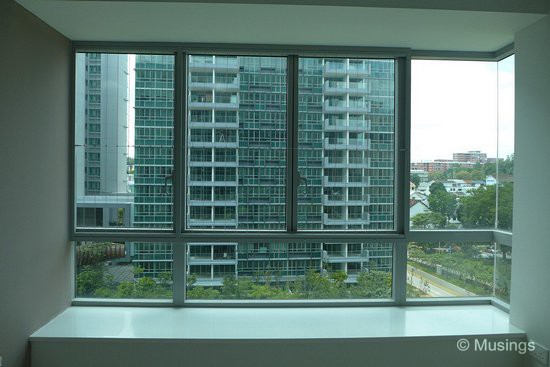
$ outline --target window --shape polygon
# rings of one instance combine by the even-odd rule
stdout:
[[[190,80],[196,79],[206,71],[216,80],[206,91],[203,85],[189,85],[188,109],[190,120],[196,108],[214,117],[214,121],[194,122],[189,132],[192,139],[188,142],[189,172],[188,190],[194,187],[198,172],[208,171],[201,179],[203,187],[217,190],[210,203],[214,209],[211,223],[194,221],[192,217],[188,217],[187,229],[284,229],[286,217],[286,131],[287,127],[286,108],[286,78],[287,68],[286,59],[281,57],[255,57],[241,56],[235,57],[213,56],[205,57],[191,55],[188,72]],[[197,134],[194,129],[199,127],[208,128],[208,134],[213,133],[214,139],[193,139]],[[196,103],[198,96],[209,96],[200,101],[214,102],[206,112],[203,103]],[[195,210],[193,205],[204,205],[188,201],[189,215]],[[258,83],[265,78],[273,79],[268,83]],[[268,101],[277,101],[275,105],[268,105]],[[208,176],[213,169],[213,180]],[[202,166],[194,162],[204,162]]]
[[[75,139],[74,143],[76,228],[172,228],[172,192],[169,181],[173,168],[174,84],[174,57],[169,55],[151,55],[88,53],[76,53],[75,116]],[[90,221],[88,213],[92,207],[107,213],[107,220]]]
[[[513,56],[499,62],[413,60],[412,65],[412,82],[411,161],[411,184],[410,213],[412,229],[491,229],[496,228],[510,230],[512,221],[513,155]]]
[[[513,94],[513,58],[482,62],[412,60],[411,124],[406,119],[407,53],[393,51],[372,56],[329,53],[324,56],[285,50],[269,53],[196,54],[176,50],[171,54],[76,53],[75,87],[74,188],[74,244],[77,254],[76,297],[138,299],[183,303],[274,301],[290,304],[312,300],[345,300],[344,304],[376,300],[382,304],[405,304],[417,298],[486,297],[508,301],[512,240],[509,231],[512,227],[511,202],[513,183]],[[412,138],[409,152],[407,139],[409,126]],[[404,166],[410,155],[411,167]]]

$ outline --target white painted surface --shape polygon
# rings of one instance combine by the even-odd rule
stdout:
[[[168,2],[57,1],[36,0],[17,0],[24,6],[72,40],[159,42],[202,42],[276,44],[299,44],[347,46],[409,47],[415,49],[471,51],[494,51],[513,42],[514,33],[541,18],[544,14],[476,11],[353,7],[298,5],[219,4]],[[534,4],[525,4],[527,9]]]
[[[31,336],[32,341],[54,338],[150,339],[294,339],[386,338],[445,336],[463,335],[522,334],[521,330],[509,324],[508,314],[494,307],[486,306],[391,307],[319,308],[146,308],[112,307],[71,307]]]
[[[529,337],[546,347],[550,347],[550,237],[547,229],[550,222],[550,201],[545,186],[550,180],[550,169],[548,168],[550,131],[550,15],[517,34],[515,63],[516,67],[516,88],[515,151],[514,174],[516,178],[514,185],[514,224],[511,299],[511,321],[516,325],[526,330]]]

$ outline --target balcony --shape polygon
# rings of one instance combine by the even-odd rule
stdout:
[[[393,187],[393,179],[386,178],[366,177],[367,184],[368,186],[387,187]]]
[[[221,60],[218,59],[214,60],[213,59],[203,60],[193,57],[189,62],[189,71],[209,71],[213,70],[239,72],[239,60],[236,58],[230,58],[232,59],[225,58]]]
[[[334,81],[328,80],[324,82],[323,90],[326,95],[339,95],[343,94],[358,95],[364,95],[369,93],[369,84],[365,82],[354,82]]]
[[[369,120],[351,119],[325,119],[324,126],[325,131],[343,131],[366,132],[371,130],[371,124]]]
[[[219,254],[213,254],[213,257],[210,253],[206,255],[188,255],[187,260],[187,265],[236,265],[238,261],[235,253],[226,253],[221,255],[226,255],[226,257],[215,256]]]
[[[238,144],[235,140],[235,142],[220,142],[222,141],[215,142],[211,142],[189,141],[188,143],[188,147],[209,148],[238,148]]]
[[[231,206],[236,207],[237,205],[237,201],[235,200],[217,200],[208,199],[206,200],[189,200],[189,206],[214,206],[212,205],[221,206]]]
[[[366,205],[370,205],[369,199],[370,197],[367,193],[363,195],[364,200],[356,199],[347,199],[343,196],[334,197],[336,196],[323,195],[323,205],[328,206],[337,206],[354,205],[361,206]]]
[[[228,110],[239,110],[239,102],[235,100],[235,101],[224,102],[204,101],[190,101],[187,106],[191,109],[205,109]]]
[[[232,228],[236,228],[238,223],[236,218],[232,218],[230,219],[216,219],[212,220],[200,219],[189,219],[188,222],[189,227],[211,228],[213,227]]]
[[[332,217],[325,213],[323,215],[323,224],[328,225],[366,225],[370,224],[370,219],[368,213],[364,213],[362,218],[346,219],[344,215],[340,216],[336,216]]]
[[[324,149],[339,150],[341,149],[346,150],[370,150],[371,146],[370,139],[346,139],[336,139],[324,138]]]
[[[356,76],[367,76],[371,74],[370,65],[364,62],[360,63],[340,62],[333,62],[329,61],[325,63],[324,72],[325,76],[342,76],[348,74]]]
[[[360,252],[347,252],[343,251],[335,252],[331,252],[323,251],[323,262],[330,263],[346,263],[355,262],[353,263],[362,262],[367,262],[370,260],[369,251],[366,249]]]
[[[191,80],[189,83],[189,90],[194,91],[192,90],[201,91],[208,91],[215,90],[219,92],[223,91],[232,92],[238,92],[240,88],[240,81],[238,77],[229,82],[214,82],[213,80],[203,81],[195,81]]]

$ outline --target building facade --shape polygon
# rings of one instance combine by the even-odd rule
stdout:
[[[285,230],[286,197],[287,123],[286,58],[191,55],[188,63],[187,98],[185,224],[188,229]],[[304,230],[392,230],[394,214],[394,66],[392,60],[360,60],[309,58],[300,60],[299,75],[298,169],[300,174],[300,186],[298,190],[298,228]],[[226,276],[256,276],[263,273],[281,280],[292,280],[308,271],[345,271],[352,282],[361,270],[374,269],[391,270],[392,248],[391,244],[293,243],[229,243],[190,243],[187,247],[187,273],[195,276],[197,285],[220,286]],[[172,208],[171,178],[173,169],[173,56],[137,55],[135,61],[135,206],[133,223],[137,228],[170,227]],[[170,270],[171,250],[169,245],[136,243],[134,247],[134,262],[147,276]]]
[[[76,171],[75,192],[77,204],[77,225],[85,227],[131,227],[133,219],[133,197],[129,194],[127,164],[128,154],[128,105],[129,101],[128,70],[128,55],[90,53],[84,54],[77,54],[76,65],[75,92],[76,96],[75,113],[76,122],[75,127],[75,167]]]

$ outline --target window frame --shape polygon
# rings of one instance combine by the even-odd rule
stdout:
[[[432,299],[408,299],[406,295],[407,243],[425,241],[490,242],[512,246],[512,233],[500,230],[409,230],[408,194],[410,177],[410,147],[411,59],[420,59],[499,61],[515,53],[512,44],[494,52],[419,51],[403,48],[319,46],[295,45],[269,45],[174,43],[85,42],[72,43],[71,68],[69,138],[70,153],[69,162],[69,236],[71,241],[122,241],[165,242],[173,244],[173,289],[183,289],[183,292],[174,292],[173,300],[118,300],[73,298],[73,305],[175,306],[182,307],[245,307],[380,306],[483,304],[493,304],[507,311],[508,305],[494,297],[447,298]],[[188,56],[201,54],[231,56],[277,56],[287,58],[287,137],[286,230],[220,230],[186,229],[184,192],[187,156],[187,100]],[[174,133],[173,152],[174,170],[172,180],[173,199],[172,228],[160,229],[129,228],[121,229],[87,228],[83,230],[76,227],[75,169],[75,87],[76,55],[84,52],[174,55]],[[394,159],[394,231],[317,231],[297,230],[297,183],[298,153],[294,154],[298,146],[298,62],[300,57],[349,58],[382,58],[395,60]],[[186,268],[185,259],[187,242],[270,242],[283,241],[294,242],[331,241],[371,243],[384,241],[393,244],[392,283],[392,298],[380,300],[339,300],[259,301],[185,301]],[[76,281],[76,271],[73,275],[73,289]]]

